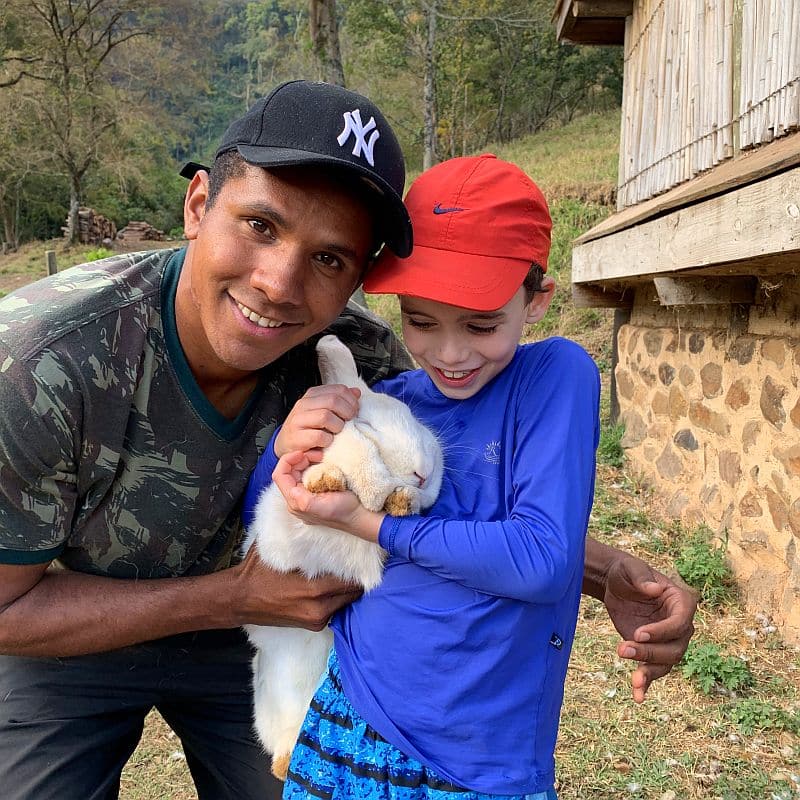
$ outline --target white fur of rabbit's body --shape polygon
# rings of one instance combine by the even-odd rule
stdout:
[[[317,346],[322,377],[325,383],[341,383],[361,389],[358,416],[347,422],[323,454],[323,460],[305,471],[302,482],[311,491],[318,492],[351,489],[367,509],[378,511],[384,509],[395,515],[416,513],[434,503],[441,483],[442,455],[436,439],[399,400],[372,392],[359,378],[351,353],[335,336],[325,336]],[[333,637],[329,628],[316,633],[302,629],[248,625],[244,627],[257,651],[253,663],[254,713],[256,730],[265,749],[272,754],[272,770],[278,777],[285,778],[292,750],[313,694],[324,672]],[[271,483],[260,496],[244,545],[245,552],[253,543],[262,561],[280,572],[299,570],[311,578],[328,573],[359,584],[367,591],[380,584],[385,553],[378,545],[326,526],[307,525],[291,514],[277,487]]]

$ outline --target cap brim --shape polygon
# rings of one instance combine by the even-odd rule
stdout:
[[[530,263],[523,260],[461,253],[423,246],[416,244],[411,259],[401,260],[384,253],[366,275],[363,285],[364,291],[371,294],[393,294],[419,297],[477,311],[494,311],[508,303],[521,286],[530,269]]]
[[[178,173],[183,177],[189,179],[193,178],[197,171],[202,170],[208,172],[210,171],[207,166],[194,162],[187,162]]]

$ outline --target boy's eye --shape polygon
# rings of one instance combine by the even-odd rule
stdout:
[[[468,327],[469,332],[473,334],[480,335],[486,335],[494,333],[497,329],[497,325],[486,326],[482,326],[471,324]]]
[[[422,330],[426,330],[433,327],[433,323],[425,321],[415,319],[410,317],[406,317],[406,321],[411,327]]]

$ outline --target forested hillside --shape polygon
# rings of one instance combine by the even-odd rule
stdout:
[[[68,211],[87,204],[122,227],[131,219],[145,219],[160,230],[179,232],[183,181],[175,172],[184,159],[209,159],[227,122],[278,82],[295,77],[336,79],[376,100],[398,131],[411,171],[446,157],[479,151],[567,121],[584,112],[612,108],[620,101],[621,51],[557,45],[551,19],[553,0],[116,0],[6,0],[0,6],[0,241],[9,250],[28,240],[59,236]]]

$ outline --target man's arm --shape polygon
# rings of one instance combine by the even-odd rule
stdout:
[[[679,585],[641,560],[630,554],[588,538],[586,546],[583,592],[603,602],[615,627],[624,640],[617,648],[619,657],[637,660],[639,664],[632,676],[633,697],[636,702],[642,702],[651,682],[667,674],[681,659],[694,632],[693,619],[698,600],[688,587]]]
[[[68,656],[105,651],[188,631],[235,627],[245,624],[303,627],[321,631],[336,610],[360,596],[360,589],[327,576],[311,582],[299,574],[274,572],[263,564],[252,549],[240,565],[206,576],[145,580],[121,580],[51,569],[45,564],[26,566],[0,565],[0,653],[29,656]]]

